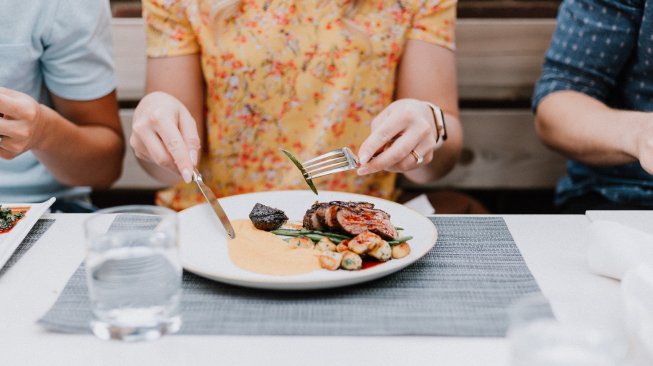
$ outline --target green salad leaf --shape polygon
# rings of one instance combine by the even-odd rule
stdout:
[[[317,195],[318,193],[316,188],[312,180],[311,179],[307,179],[305,175],[306,171],[297,158],[288,151],[284,149],[280,149],[294,164],[300,171],[302,174],[302,176],[308,185],[311,190]]]

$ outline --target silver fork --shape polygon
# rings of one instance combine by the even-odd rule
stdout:
[[[357,169],[360,165],[358,157],[347,147],[343,147],[329,152],[301,163],[305,170],[304,175],[305,178],[310,180],[328,175],[353,169]]]

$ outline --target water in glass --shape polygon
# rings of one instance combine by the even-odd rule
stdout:
[[[162,220],[159,229],[151,229],[143,230],[138,228],[115,231],[110,230],[101,235],[95,235],[88,239],[89,248],[86,259],[87,280],[89,285],[89,292],[94,319],[91,324],[92,331],[102,339],[145,340],[158,338],[163,334],[175,332],[180,328],[179,306],[181,291],[181,278],[182,270],[179,262],[176,243],[176,231],[174,225],[167,228]]]

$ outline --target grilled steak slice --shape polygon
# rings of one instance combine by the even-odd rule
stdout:
[[[366,231],[370,231],[378,235],[387,240],[392,240],[396,238],[398,234],[395,228],[390,221],[388,214],[383,211],[377,209],[363,208],[356,210],[345,208],[340,208],[336,214],[336,220],[340,230],[351,235],[358,235]]]
[[[307,210],[303,218],[303,227],[310,230],[318,230],[314,228],[313,221],[312,219],[314,215],[317,208],[317,204],[315,204],[308,210]]]
[[[319,207],[317,209],[315,213],[315,215],[317,219],[317,221],[322,229],[322,231],[327,231],[328,229],[325,219],[325,214],[326,210],[329,206],[329,203],[321,203]]]
[[[339,231],[339,227],[336,220],[336,216],[337,212],[341,209],[343,209],[343,207],[339,205],[329,205],[324,211],[324,220],[327,228],[331,231]]]
[[[323,219],[320,219],[319,215],[320,215],[319,211],[322,211],[322,218],[323,216],[323,212],[326,207],[328,207],[328,203],[316,203],[305,213],[303,220],[303,225],[305,229],[312,230],[323,231],[327,229],[323,223]]]
[[[373,204],[366,202],[353,202],[333,201],[326,203],[316,203],[306,212],[303,222],[304,227],[310,230],[326,231],[331,232],[338,232],[355,236],[366,231],[370,231],[380,236],[385,239],[391,240],[396,238],[398,234],[396,230],[390,221],[390,215],[381,210],[375,209]]]

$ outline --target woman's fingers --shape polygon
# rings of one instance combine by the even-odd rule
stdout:
[[[190,158],[193,166],[197,166],[199,152],[201,145],[197,128],[196,122],[190,113],[186,108],[181,108],[179,115],[179,124],[181,135],[182,135],[187,147],[189,150]]]
[[[398,172],[403,172],[415,169],[420,165],[426,165],[432,161],[434,150],[438,147],[435,140],[436,134],[435,126],[433,123],[430,109],[423,103],[415,100],[405,99],[393,103],[376,117],[372,123],[372,131],[370,135],[363,143],[359,151],[359,155],[362,167],[357,172],[362,175],[374,173],[383,170]],[[419,165],[417,159],[410,152],[414,150],[421,157]]]
[[[398,136],[405,128],[404,124],[400,121],[392,122],[388,120],[388,113],[382,112],[383,116],[373,122],[373,130],[370,135],[361,145],[359,152],[359,157],[361,165],[366,165],[374,155],[385,147],[390,142]]]
[[[421,136],[407,130],[403,135],[399,136],[390,146],[381,153],[372,159],[366,164],[359,168],[358,173],[362,175],[370,174],[387,169],[399,163],[411,154],[409,153],[419,144]]]
[[[412,170],[417,168],[420,166],[429,164],[433,159],[435,144],[435,142],[430,139],[422,139],[416,147],[412,149],[414,152],[423,158],[422,162],[419,165],[417,162],[417,158],[410,153],[403,159],[396,164],[386,169],[387,171],[394,172],[403,172]]]
[[[142,160],[151,162],[167,169],[173,172],[178,172],[178,170],[171,155],[169,154],[160,138],[152,129],[139,135],[133,134],[130,143],[137,157]]]
[[[153,162],[162,167],[179,173],[185,182],[189,183],[192,179],[192,173],[197,162],[200,142],[197,126],[189,111],[175,98],[167,94],[159,92],[153,92],[143,98],[136,109],[130,142],[136,155],[139,159]]]
[[[159,114],[151,117],[150,122],[154,129],[160,138],[185,182],[189,183],[192,179],[193,164],[191,160],[190,152],[179,128],[179,124],[174,120],[180,118],[179,112],[174,115],[166,114]]]

